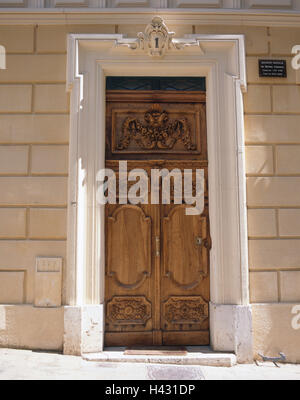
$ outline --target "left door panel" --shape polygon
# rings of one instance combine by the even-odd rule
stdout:
[[[150,205],[140,206],[125,204],[127,205],[106,205],[106,236],[107,240],[106,249],[106,325],[105,342],[106,346],[139,344],[144,345],[152,345],[152,317],[153,313],[152,278],[152,239],[153,233],[151,209]]]

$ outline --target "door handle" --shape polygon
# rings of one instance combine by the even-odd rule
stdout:
[[[200,237],[196,237],[195,240],[196,245],[199,246],[204,246],[206,249],[210,250],[211,248],[211,242],[210,237],[204,239],[204,240]]]
[[[156,256],[159,257],[160,255],[160,238],[161,237],[157,236],[156,235],[155,240]]]

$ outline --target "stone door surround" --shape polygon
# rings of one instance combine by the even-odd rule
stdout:
[[[246,89],[244,35],[212,35],[192,34],[176,40],[164,22],[166,43],[153,39],[154,49],[148,42],[147,31],[135,38],[124,38],[122,34],[70,34],[68,38],[67,73],[67,87],[71,94],[69,191],[68,214],[68,244],[66,281],[67,305],[65,309],[65,323],[64,352],[68,354],[78,354],[103,351],[104,319],[104,207],[96,203],[96,173],[105,165],[105,76],[205,76],[207,84],[207,124],[209,175],[210,229],[213,246],[210,253],[211,298],[210,311],[211,347],[217,351],[234,351],[239,362],[252,362],[252,324],[248,285],[248,260],[245,180],[243,103],[242,94]]]

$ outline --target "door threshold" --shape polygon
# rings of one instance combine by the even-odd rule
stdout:
[[[186,355],[171,355],[169,351],[168,354],[162,355],[152,354],[154,355],[146,354],[126,354],[125,351],[128,347],[106,347],[103,352],[93,353],[83,353],[82,358],[87,361],[106,362],[119,362],[164,364],[189,365],[217,366],[224,367],[230,367],[236,365],[236,355],[232,353],[218,352],[213,351],[209,346],[185,346],[186,350]]]

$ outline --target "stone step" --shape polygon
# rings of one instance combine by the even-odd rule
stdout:
[[[185,355],[144,355],[140,354],[136,355],[132,355],[124,354],[126,347],[113,347],[105,348],[103,352],[93,353],[84,353],[82,356],[83,359],[88,361],[103,362],[141,363],[164,364],[189,365],[217,366],[224,367],[230,367],[237,364],[236,355],[232,353],[214,352],[209,347],[199,346],[186,346],[187,354]]]

